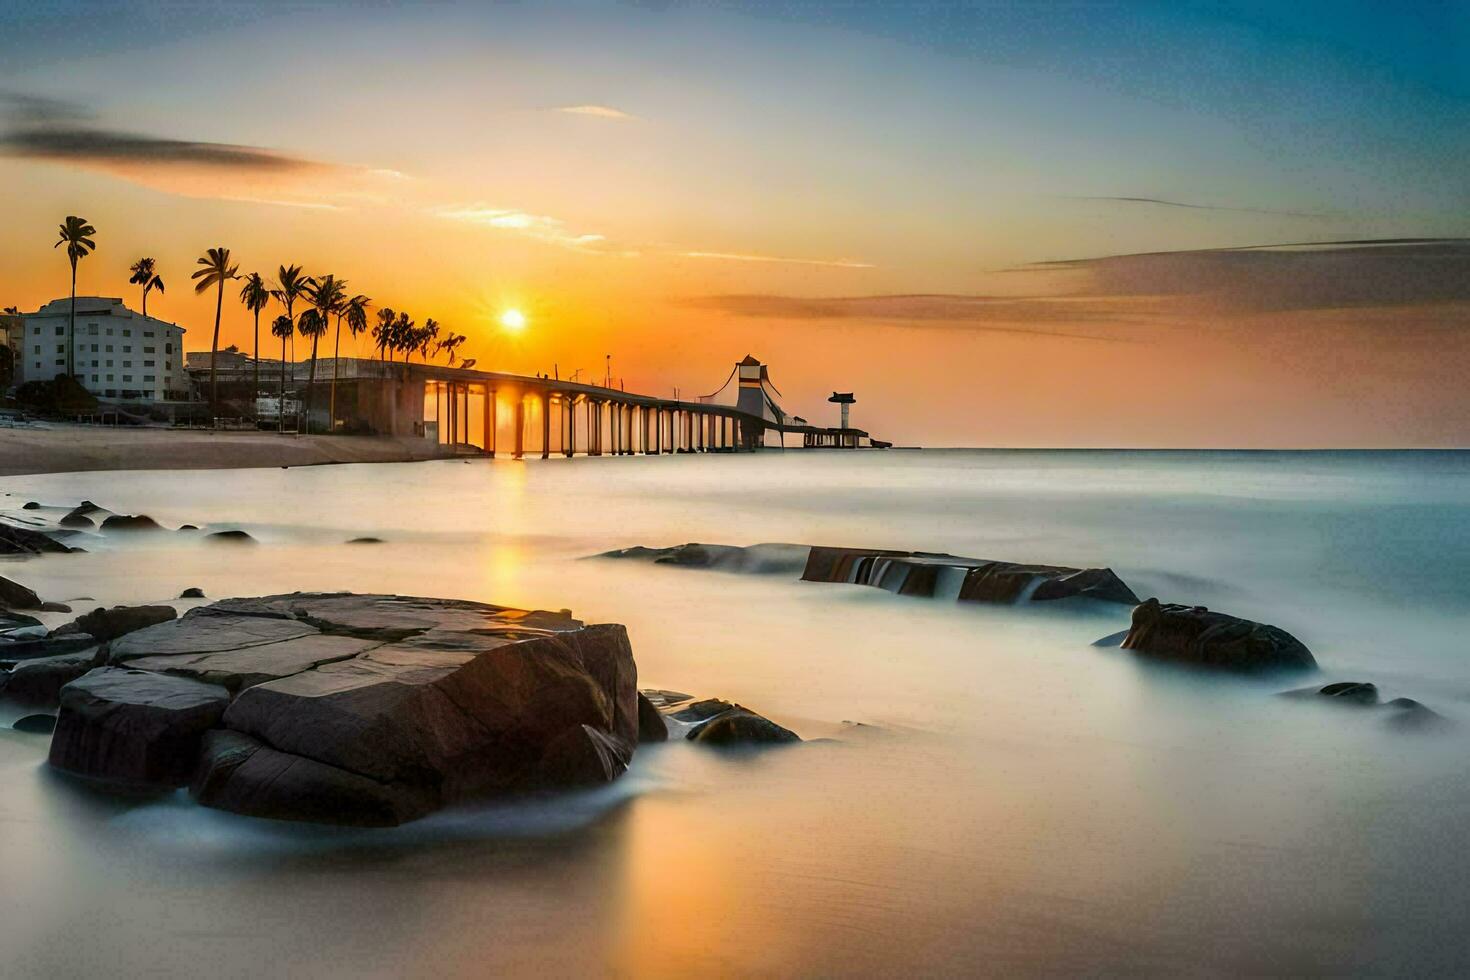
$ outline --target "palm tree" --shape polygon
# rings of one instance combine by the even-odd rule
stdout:
[[[147,297],[149,292],[155,288],[162,295],[165,291],[165,284],[161,277],[155,273],[155,259],[148,257],[142,257],[131,266],[130,284],[142,285],[142,316],[147,317]]]
[[[341,282],[330,274],[318,279],[312,279],[307,289],[307,294],[313,306],[304,312],[297,328],[301,334],[312,338],[312,345],[305,411],[307,433],[311,432],[311,412],[314,401],[314,389],[319,339],[327,328],[330,317],[342,302],[344,294]],[[316,314],[309,321],[307,314]]]
[[[345,292],[347,280],[336,280],[337,294],[330,310],[335,319],[333,378],[329,399],[329,432],[335,430],[336,415],[335,410],[335,402],[340,369],[340,334],[343,317],[347,314],[350,301]],[[365,302],[367,297],[358,297]],[[328,275],[327,280],[334,278]]]
[[[76,304],[76,274],[78,260],[87,256],[96,246],[93,236],[97,234],[96,229],[84,219],[76,216],[68,216],[60,226],[60,236],[53,248],[65,245],[71,269],[71,304],[67,340],[67,372],[69,376],[74,376],[74,337]]]
[[[212,286],[217,287],[217,302],[215,323],[211,349],[210,372],[210,394],[211,416],[218,418],[216,359],[222,310],[223,285],[226,281],[237,278],[238,267],[230,265],[230,249],[222,247],[208,249],[205,256],[199,258],[197,264],[204,267],[192,273],[191,279],[198,280],[195,286],[196,294],[202,294]]]
[[[380,353],[380,362],[384,360],[390,345],[396,320],[396,313],[392,308],[384,307],[379,310],[377,316],[377,323],[372,332]]]
[[[240,300],[253,315],[254,325],[254,369],[252,405],[258,397],[260,388],[259,367],[259,316],[271,299],[271,293],[264,280],[258,272],[253,272],[245,277],[240,293]],[[258,410],[254,413],[258,418]]]
[[[461,335],[451,331],[444,339],[438,342],[435,348],[436,353],[443,352],[447,354],[449,365],[454,367],[457,357],[457,350],[467,339],[466,335]]]
[[[400,312],[393,326],[392,337],[393,350],[403,353],[407,362],[415,345],[414,337],[417,331],[413,319],[405,312]]]
[[[435,347],[439,334],[439,324],[435,319],[427,318],[423,327],[415,335],[415,347],[427,364],[430,350]]]
[[[271,326],[271,334],[280,339],[282,352],[281,363],[280,398],[278,409],[278,429],[283,431],[284,423],[286,387],[287,341],[294,336],[294,324],[290,316],[283,314],[276,317]]]
[[[295,325],[294,303],[305,294],[312,281],[311,277],[305,276],[300,265],[284,266],[279,266],[277,278],[277,288],[271,290],[272,297],[284,307],[286,317]]]

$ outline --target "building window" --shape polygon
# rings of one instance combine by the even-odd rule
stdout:
[[[170,342],[165,345],[165,349],[166,353],[171,354],[172,352],[173,344]]]
[[[113,345],[105,345],[105,350],[110,353],[113,352]]]
[[[63,336],[65,332],[65,328],[62,326],[56,326],[56,336]]]
[[[98,352],[98,345],[94,343],[90,345],[90,352],[94,353]]]
[[[143,367],[155,367],[155,361],[150,359],[143,361]]]
[[[33,336],[39,336],[41,333],[41,327],[38,325],[33,328]]]
[[[65,354],[65,345],[57,345],[57,354]]]
[[[142,380],[146,383],[155,383],[155,375],[145,375]]]
[[[142,351],[145,353],[151,354],[156,352],[156,348],[152,346],[145,346]]]
[[[66,364],[65,358],[56,358],[55,365],[60,367]]]
[[[90,365],[91,367],[95,368],[99,366],[98,360],[92,359]]]
[[[114,381],[114,374],[106,374],[106,381],[110,382]],[[111,395],[111,391],[109,391],[109,395]]]
[[[34,345],[34,353],[38,355],[41,354],[41,345]]]
[[[131,337],[131,330],[125,327],[122,331],[122,335],[125,337]]]
[[[88,334],[93,336],[98,335],[99,329],[99,324],[95,323],[88,323]]]
[[[166,361],[165,366],[166,370],[171,371],[172,369],[172,365],[171,361]]]
[[[108,359],[110,360],[106,360],[106,366],[110,368],[111,366],[112,368],[114,364],[113,360]]]
[[[132,360],[125,360],[122,365],[123,368],[132,368]]]
[[[124,375],[122,379],[125,382],[132,382],[132,375]]]
[[[106,330],[106,336],[113,336],[113,328],[109,326]]]
[[[99,376],[94,374],[95,375],[91,375],[91,379],[90,379],[93,384],[97,384],[99,380]]]
[[[149,330],[145,332],[145,337],[152,337],[156,335],[153,330]]]

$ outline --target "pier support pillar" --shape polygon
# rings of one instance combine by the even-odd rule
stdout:
[[[550,413],[551,409],[550,402],[550,396],[544,392],[540,396],[542,423],[542,448],[541,455],[544,460],[550,457],[550,440],[551,424]]]
[[[519,460],[523,458],[524,450],[524,433],[525,397],[524,393],[518,393],[514,416],[514,441],[513,458]]]

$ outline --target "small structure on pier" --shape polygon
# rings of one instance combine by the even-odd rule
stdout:
[[[850,392],[844,393],[834,391],[832,395],[827,401],[841,405],[841,419],[840,428],[844,430],[850,428],[849,421],[849,407],[855,403],[855,398],[854,393]]]

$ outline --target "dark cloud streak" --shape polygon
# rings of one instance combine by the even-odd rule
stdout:
[[[1332,217],[1331,215],[1310,212],[1188,203],[1150,197],[1136,196],[1107,196],[1067,195],[1065,199],[1076,200],[1130,203],[1154,205],[1182,209],[1216,211],[1315,219],[1324,219]]]

